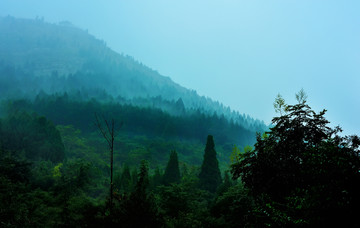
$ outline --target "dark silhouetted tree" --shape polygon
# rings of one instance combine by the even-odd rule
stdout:
[[[131,192],[129,199],[126,200],[123,205],[122,223],[122,227],[161,227],[160,222],[160,218],[158,213],[158,209],[155,203],[154,195],[149,191],[149,184],[148,165],[147,161],[141,161],[140,171],[138,177],[137,183],[133,192]]]
[[[104,117],[103,120],[104,121],[106,126],[106,130],[105,130],[98,117],[96,113],[95,115],[96,121],[96,123],[95,123],[98,129],[107,142],[109,147],[110,153],[110,213],[111,213],[113,205],[113,156],[114,148],[115,130],[115,122],[113,118],[110,125],[110,123]]]
[[[221,178],[221,174],[219,169],[218,162],[216,155],[214,140],[212,135],[208,135],[207,140],[204,156],[204,159],[201,167],[201,171],[199,175],[199,183],[201,188],[210,192],[215,193],[218,187],[221,183],[222,182]]]
[[[326,110],[316,113],[312,110],[306,102],[307,95],[302,90],[297,95],[298,104],[286,106],[286,112],[279,117],[273,118],[273,126],[268,133],[262,136],[258,135],[254,150],[239,154],[238,161],[232,165],[232,173],[234,178],[242,177],[241,179],[260,203],[258,211],[264,212],[262,218],[268,218],[267,223],[276,226],[327,226],[358,227],[360,223],[357,216],[360,211],[360,176],[359,141],[357,136],[347,137],[342,137],[338,135],[340,128],[332,128],[328,126],[329,122],[324,117]]]
[[[174,150],[173,150],[170,155],[170,156],[163,178],[163,183],[164,185],[168,185],[172,183],[179,183],[180,181],[180,173],[178,159],[177,152]]]
[[[152,187],[153,189],[158,186],[162,184],[163,175],[162,174],[159,168],[160,167],[156,167],[155,172],[154,170],[154,174],[152,178]]]
[[[217,195],[220,196],[227,191],[228,191],[228,189],[234,185],[234,181],[232,180],[231,179],[230,174],[229,176],[229,171],[225,171],[224,174],[224,179],[222,184],[218,187],[217,191]]]
[[[131,176],[129,166],[126,164],[125,164],[122,171],[120,178],[120,186],[121,192],[128,192],[130,191],[132,186],[131,185]]]

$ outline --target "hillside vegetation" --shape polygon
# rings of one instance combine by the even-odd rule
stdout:
[[[339,127],[331,128],[325,117],[326,110],[316,114],[307,103],[305,91],[301,90],[296,96],[298,103],[289,106],[279,94],[273,105],[280,116],[274,117],[270,128],[260,121],[234,111],[211,99],[199,96],[195,91],[188,90],[131,58],[110,50],[106,44],[67,22],[50,24],[38,19],[29,20],[7,17],[0,20],[0,227],[266,227],[359,227],[360,223],[357,217],[360,211],[360,140],[358,136],[341,136]]]
[[[79,91],[83,98],[94,98],[105,101],[110,99],[138,106],[154,107],[169,111],[167,102],[182,100],[185,109],[191,111],[199,111],[204,114],[209,115],[216,113],[254,132],[267,129],[264,123],[248,116],[231,110],[220,103],[199,95],[195,91],[187,89],[175,83],[169,78],[162,75],[130,57],[115,52],[108,48],[104,42],[97,39],[85,31],[79,29],[67,22],[56,24],[50,24],[40,20],[18,19],[10,17],[0,18],[0,71],[1,93],[2,97],[9,97],[19,96],[34,97],[40,91],[50,94],[66,92],[78,95]]]

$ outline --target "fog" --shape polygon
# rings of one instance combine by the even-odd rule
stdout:
[[[138,1],[70,1],[66,0],[58,1],[17,1],[3,0],[0,4],[0,16],[10,15],[15,17],[30,18],[43,17],[45,21],[55,23],[62,21],[68,21],[105,41],[109,47],[118,52],[132,56],[139,61],[185,87],[196,90],[200,94],[221,102],[242,113],[247,113],[268,123],[275,114],[272,104],[277,93],[281,93],[288,103],[295,103],[295,93],[302,88],[308,93],[309,104],[318,112],[324,108],[328,110],[327,117],[333,124],[342,126],[346,134],[360,134],[360,92],[359,88],[360,82],[360,43],[359,16],[360,3],[356,1],[269,1],[265,2],[259,1]]]

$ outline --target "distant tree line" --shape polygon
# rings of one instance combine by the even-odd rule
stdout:
[[[211,116],[215,115],[225,119],[250,131],[256,132],[257,131],[262,132],[268,128],[263,122],[254,119],[247,115],[233,111],[219,103],[207,98],[198,96],[195,92],[183,91],[184,93],[177,96],[171,94],[175,88],[171,88],[166,91],[157,88],[158,92],[150,94],[146,91],[153,91],[155,88],[143,88],[144,81],[138,79],[124,80],[115,76],[106,70],[101,70],[103,63],[99,64],[98,62],[89,64],[91,68],[96,67],[98,70],[87,70],[81,71],[65,76],[61,76],[55,71],[46,76],[38,77],[31,71],[9,65],[0,60],[0,94],[2,98],[15,99],[20,99],[24,98],[33,100],[38,96],[42,97],[48,94],[58,96],[66,93],[68,97],[74,100],[87,102],[93,99],[103,103],[118,103],[124,105],[128,105],[137,106],[143,108],[150,108],[159,109],[174,116],[190,116],[194,114],[203,114],[207,116]],[[139,78],[132,72],[125,72],[118,75],[126,75],[131,78]],[[149,82],[150,85],[156,83]],[[125,86],[124,88],[117,88],[120,87]],[[108,86],[110,82],[111,86]]]
[[[114,102],[103,103],[93,99],[89,101],[78,101],[71,98],[66,94],[60,95],[48,95],[38,96],[33,101],[21,99],[9,101],[7,107],[8,112],[12,113],[21,110],[38,113],[45,116],[58,125],[72,125],[84,132],[92,132],[96,130],[93,125],[95,113],[106,113],[107,116],[113,116],[116,121],[125,123],[121,130],[130,133],[146,135],[150,137],[158,136],[168,138],[184,139],[202,141],[204,135],[211,133],[217,138],[219,144],[253,145],[255,138],[255,134],[239,125],[227,120],[224,116],[217,116],[216,114],[208,116],[199,112],[195,112],[191,115],[179,116],[174,116],[160,110],[151,108],[142,108],[130,105],[125,105]]]

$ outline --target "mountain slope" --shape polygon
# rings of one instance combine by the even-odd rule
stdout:
[[[168,111],[164,106],[167,102],[178,101],[183,104],[185,109],[189,111],[199,111],[211,116],[215,113],[235,122],[252,131],[261,131],[267,128],[264,123],[233,111],[229,107],[225,107],[220,103],[199,95],[195,91],[187,89],[177,84],[167,77],[162,76],[157,72],[136,61],[131,57],[118,54],[107,47],[104,41],[100,41],[83,30],[76,28],[68,22],[62,22],[58,24],[50,24],[40,20],[18,19],[10,17],[0,18],[0,79],[3,85],[9,84],[13,86],[2,86],[12,90],[5,92],[1,91],[3,97],[21,93],[26,96],[42,91],[49,93],[70,92],[81,90],[91,94],[96,89],[97,99],[100,90],[118,100],[140,106],[156,107]],[[9,82],[9,75],[13,76]]]

